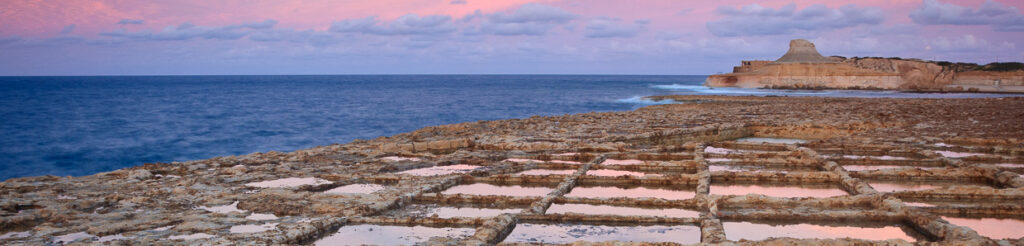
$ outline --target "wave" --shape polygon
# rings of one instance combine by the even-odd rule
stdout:
[[[768,94],[773,92],[760,89],[753,89],[731,88],[726,87],[714,88],[706,86],[700,85],[671,84],[670,84],[668,85],[651,85],[652,88],[674,91],[684,91],[695,92],[699,94]]]
[[[637,104],[644,105],[653,105],[672,104],[680,103],[679,102],[669,99],[657,101],[652,100],[643,96],[635,96],[630,98],[620,99],[616,100],[616,102],[623,103]]]

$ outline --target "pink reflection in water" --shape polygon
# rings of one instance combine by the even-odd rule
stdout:
[[[865,159],[888,160],[908,160],[908,158],[904,157],[896,157],[887,155],[881,156],[871,156],[851,155],[844,155],[841,157],[849,159]]]
[[[576,170],[564,170],[542,169],[531,169],[533,170],[528,170],[515,174],[518,175],[570,175],[576,172]]]
[[[704,149],[705,154],[706,153],[725,154],[727,154],[735,151],[731,149],[721,148],[714,147],[710,146],[709,146]]]
[[[679,200],[692,198],[696,195],[694,191],[684,190],[675,190],[651,188],[640,187],[630,188],[608,187],[575,187],[565,196],[570,197],[601,198],[612,198],[617,197],[638,198],[649,197],[666,199],[671,200]]]
[[[934,151],[937,153],[943,156],[943,157],[954,158],[959,158],[973,156],[982,155],[986,155],[983,153],[973,153],[963,152],[943,151]]]
[[[475,183],[473,184],[459,185],[448,189],[442,192],[442,194],[458,194],[481,195],[492,195],[515,196],[545,196],[553,190],[552,188],[542,187],[527,187],[515,185],[502,186],[484,183]]]
[[[1006,163],[999,163],[1001,164],[996,164],[997,166],[1009,168],[1024,168],[1024,164]]]
[[[960,226],[965,226],[977,231],[980,235],[995,239],[1015,239],[1024,237],[1024,220],[1014,219],[982,218],[959,218],[942,216],[943,219],[948,221],[953,224]]]
[[[410,227],[404,226],[368,225],[348,225],[342,227],[336,232],[313,243],[316,245],[410,245],[427,241],[432,237],[464,237],[471,236],[475,232],[475,228],[438,228],[419,226]]]
[[[625,175],[642,177],[646,175],[655,176],[663,176],[659,174],[648,174],[639,172],[616,170],[601,169],[599,170],[590,170],[586,172],[586,175],[598,176],[603,177],[616,177]]]
[[[385,187],[381,185],[375,184],[349,184],[351,185],[340,186],[324,192],[324,193],[335,194],[353,193],[358,194],[367,194],[376,192],[385,189]]]
[[[438,207],[429,209],[425,213],[426,216],[433,216],[435,213],[440,218],[467,217],[491,217],[507,213],[513,214],[521,212],[521,209],[496,209],[492,208],[452,207]]]
[[[569,212],[582,214],[605,215],[640,216],[684,217],[699,217],[700,213],[696,211],[673,208],[646,208],[628,207],[604,205],[578,204],[552,204],[546,213],[548,214],[569,213]]]
[[[408,170],[398,173],[401,174],[406,174],[418,176],[429,176],[444,175],[458,173],[466,173],[481,167],[481,166],[462,164],[456,164],[458,165],[438,166]]]
[[[885,183],[869,182],[869,185],[879,192],[909,191],[928,190],[933,189],[942,188],[942,186],[926,184],[902,183]]]
[[[564,153],[554,154],[554,156],[571,156],[579,154],[575,152],[566,152],[568,153]]]
[[[715,163],[716,162],[723,162],[732,161],[732,159],[726,158],[706,158],[705,160],[709,162]]]
[[[842,167],[848,171],[858,171],[879,170],[886,169],[903,168],[907,166],[885,165],[843,165]]]
[[[753,240],[763,240],[772,237],[786,237],[808,239],[853,238],[859,239],[874,240],[902,239],[911,242],[916,242],[914,238],[908,235],[897,226],[887,226],[880,228],[857,227],[847,226],[829,226],[806,224],[778,225],[759,224],[747,222],[723,222],[723,225],[727,239],[737,241],[742,239]]]
[[[605,165],[633,165],[642,164],[645,162],[644,161],[632,159],[627,160],[607,159],[605,161],[600,164]]]
[[[904,204],[908,206],[919,207],[935,207],[935,205],[926,203],[912,202],[905,202]]]
[[[389,161],[419,161],[422,159],[413,157],[409,158],[394,156],[387,156],[389,157],[385,157],[381,158],[381,159]]]
[[[848,195],[848,193],[838,188],[812,187],[786,186],[772,186],[750,185],[712,185],[710,188],[710,194],[719,195],[737,195],[758,194],[775,197],[828,197]]]
[[[519,163],[523,163],[534,162],[541,163],[545,162],[552,163],[573,164],[581,164],[580,162],[570,161],[554,160],[546,161],[530,159],[524,159],[510,158],[503,161],[506,161]]]
[[[687,244],[700,243],[700,227],[686,225],[666,226],[659,225],[649,226],[614,226],[561,224],[557,225],[522,223],[517,225],[503,242],[510,243],[516,243],[566,244],[578,241],[599,242],[616,240],[626,242],[673,242]]]

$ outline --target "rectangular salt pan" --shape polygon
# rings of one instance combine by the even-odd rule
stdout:
[[[674,208],[647,208],[629,207],[605,205],[579,204],[552,204],[550,208],[547,210],[546,214],[557,214],[572,213],[596,215],[609,215],[632,216],[645,216],[668,217],[699,217],[700,213],[696,211]]]
[[[286,178],[274,180],[258,182],[250,183],[244,185],[246,186],[262,188],[284,188],[297,187],[305,185],[318,185],[331,183],[332,182],[323,179],[315,178],[309,177],[311,178]]]
[[[382,185],[374,184],[351,184],[348,185],[337,187],[324,192],[330,194],[368,194],[383,190],[386,188]]]
[[[869,182],[869,185],[877,191],[880,192],[886,192],[909,191],[916,191],[943,188],[944,186],[930,184],[910,183],[887,183],[873,182]]]
[[[518,173],[515,175],[570,175],[576,172],[576,170],[563,170],[541,169],[532,169],[534,170],[529,170]]]
[[[452,174],[459,173],[467,173],[471,171],[481,167],[481,166],[461,164],[456,165],[442,166],[436,166],[432,167],[415,169],[399,172],[399,174],[407,174],[417,176],[432,176]]]
[[[629,171],[617,170],[612,170],[602,169],[600,170],[590,170],[586,172],[586,175],[596,176],[603,177],[607,177],[630,176],[634,176],[641,177],[649,175],[652,176],[663,176],[659,174],[648,174],[640,172]]]
[[[422,215],[426,217],[431,217],[436,214],[440,218],[469,217],[491,217],[507,213],[512,214],[519,213],[522,209],[507,209],[485,208],[461,207],[436,207],[432,208],[428,208]]]
[[[735,140],[738,142],[749,142],[768,143],[791,144],[795,144],[806,143],[807,140],[798,139],[784,138],[774,138],[752,137],[742,138]]]
[[[643,164],[644,162],[645,161],[637,160],[622,160],[612,159],[608,159],[601,163],[603,165],[634,165]]]
[[[533,243],[556,244],[565,244],[578,241],[599,242],[616,240],[626,242],[672,242],[686,244],[700,243],[700,229],[695,226],[680,225],[672,226],[655,225],[651,226],[605,226],[601,225],[543,224],[519,223],[503,242],[510,243]]]
[[[964,218],[948,217],[942,216],[943,219],[955,225],[968,227],[979,233],[980,235],[994,239],[1016,239],[1024,237],[1024,220],[1016,219],[982,218]]]
[[[935,153],[937,153],[944,157],[951,158],[960,158],[972,156],[985,155],[984,153],[975,153],[963,152],[943,151],[935,151]]]
[[[475,228],[438,228],[419,226],[410,227],[406,226],[362,225],[341,226],[338,231],[313,243],[316,245],[412,245],[428,241],[432,237],[447,237],[458,238],[472,236],[475,232]]]
[[[677,190],[639,187],[631,188],[609,187],[576,187],[564,196],[571,197],[596,198],[614,198],[618,197],[635,198],[645,198],[645,197],[666,199],[671,200],[681,200],[693,198],[696,192],[688,190]]]
[[[442,192],[442,194],[457,194],[480,195],[491,195],[514,196],[545,196],[553,190],[552,188],[542,187],[527,187],[516,185],[510,185],[506,186],[483,183],[476,183],[472,184],[460,185],[448,189]]]
[[[528,159],[524,159],[510,158],[503,161],[505,161],[519,163],[525,163],[534,162],[541,163],[545,162],[550,163],[571,164],[582,164],[579,162],[572,161],[552,160],[544,161],[540,160]]]
[[[848,193],[840,189],[831,187],[826,187],[808,186],[804,187],[798,186],[774,186],[752,185],[743,184],[731,185],[713,185],[710,188],[710,194],[717,195],[737,195],[741,196],[749,194],[757,194],[775,197],[786,197],[790,198],[797,197],[828,197],[848,195]]]
[[[868,227],[840,226],[832,226],[805,224],[773,225],[745,222],[722,222],[725,232],[727,240],[738,241],[742,239],[758,241],[774,237],[786,237],[802,239],[823,239],[850,238],[870,240],[877,240],[900,239],[910,242],[914,242],[917,240],[909,235],[897,226],[886,226],[878,228]]]

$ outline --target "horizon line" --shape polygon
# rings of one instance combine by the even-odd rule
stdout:
[[[601,74],[567,73],[563,74],[559,73],[495,73],[491,74],[481,73],[425,73],[421,74],[415,73],[395,73],[391,74],[385,73],[367,73],[365,74],[107,74],[85,75],[0,75],[0,77],[140,77],[163,76],[169,77],[172,76],[262,76],[449,76],[454,75],[477,76],[507,76],[530,75],[565,76],[707,76],[712,74]]]

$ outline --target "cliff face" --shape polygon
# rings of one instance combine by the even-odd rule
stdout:
[[[781,58],[773,62],[765,61],[743,61],[742,65],[734,68],[734,73],[709,76],[705,85],[713,87],[770,88],[841,89],[886,89],[944,91],[1019,92],[1024,93],[1024,70],[1005,69],[1009,71],[979,71],[982,67],[971,64],[954,64],[892,58],[852,58],[848,59],[839,57],[823,58],[814,48],[813,44],[804,40],[793,40],[790,45],[790,50]]]

